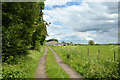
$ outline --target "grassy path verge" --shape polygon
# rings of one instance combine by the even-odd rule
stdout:
[[[48,49],[47,62],[46,67],[46,71],[50,79],[51,78],[69,78],[69,77],[66,73],[56,62],[55,56],[54,55],[50,49]]]
[[[9,61],[8,62],[10,63],[7,63],[3,62],[2,67],[2,78],[35,78],[36,68],[37,70],[38,63],[45,50],[45,48],[43,47],[41,47],[40,50],[41,51],[31,50],[28,52],[31,53],[25,56],[18,56],[17,58],[17,56]]]
[[[35,78],[36,71],[38,66],[39,61],[44,53],[45,51],[45,47],[41,47],[40,51],[32,51],[30,55],[29,55],[33,60],[33,61],[30,65],[34,64],[33,65],[32,67],[33,67],[31,71],[31,75],[29,75],[29,78]]]

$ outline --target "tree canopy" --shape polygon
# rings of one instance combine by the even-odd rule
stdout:
[[[90,40],[89,43],[90,45],[94,45],[94,41],[92,40]]]
[[[58,40],[56,39],[50,39],[48,40],[47,41],[47,42],[54,41],[58,42]]]
[[[13,56],[17,55],[26,54],[27,52],[30,48],[37,49],[38,49],[39,46],[42,45],[45,39],[47,34],[46,25],[45,23],[44,25],[43,14],[42,9],[44,9],[44,2],[9,2],[6,2],[2,3],[2,54],[5,59],[8,56]]]

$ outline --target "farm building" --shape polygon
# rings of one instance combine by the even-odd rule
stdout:
[[[62,43],[58,43],[58,46],[64,46],[64,44]]]
[[[49,41],[51,42],[46,42],[45,45],[49,45],[58,46],[64,46],[64,44],[63,43],[59,43],[55,41]]]
[[[54,41],[49,41],[51,42],[46,42],[45,45],[54,45],[54,46],[58,45],[58,42]]]

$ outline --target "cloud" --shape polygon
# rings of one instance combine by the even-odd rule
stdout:
[[[55,5],[63,5],[70,1],[73,1],[71,0],[46,0],[45,2],[45,6],[51,7]]]
[[[56,1],[54,4],[48,3],[51,0],[46,0],[49,1],[45,3],[47,3],[46,6],[52,7],[56,5],[60,6],[63,5],[65,6],[63,7],[57,7],[53,8],[50,10],[44,10],[44,18],[47,22],[51,22],[52,23],[49,27],[48,25],[48,31],[49,37],[46,39],[55,38],[56,38],[61,41],[71,42],[78,43],[88,43],[88,40],[93,40],[97,42],[95,43],[107,43],[108,41],[115,42],[117,41],[117,37],[118,21],[118,7],[117,9],[118,3],[116,2],[90,2],[84,1],[77,5],[71,5],[66,6],[66,4],[71,2],[71,4],[72,4],[72,0],[67,0],[64,2],[63,2],[60,0]],[[57,2],[61,1],[60,2],[60,3]],[[114,30],[116,31],[113,31]]]
[[[89,2],[119,2],[119,0],[84,0],[82,1]]]

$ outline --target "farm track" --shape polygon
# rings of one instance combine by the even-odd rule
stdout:
[[[34,77],[39,78],[48,78],[47,74],[46,73],[46,57],[48,52],[48,48],[46,46],[45,51],[44,55],[41,57],[41,58],[38,64],[37,71],[36,72],[36,76]]]
[[[55,57],[57,64],[63,68],[66,73],[71,77],[69,78],[73,78],[73,79],[74,80],[74,78],[78,78],[78,79],[82,80],[86,80],[81,76],[76,72],[76,71],[69,67],[69,65],[63,63],[63,61],[53,49],[49,47],[50,51],[51,50]],[[35,78],[45,78],[43,79],[47,78],[45,79],[48,80],[48,77],[46,73],[46,57],[48,53],[48,49],[49,48],[45,47],[45,52],[43,56],[41,58],[38,64],[38,65],[36,73]]]
[[[64,70],[70,77],[71,78],[79,78],[83,79],[83,77],[79,75],[76,71],[69,67],[69,65],[63,63],[63,61],[53,49],[49,47],[49,48],[53,53],[56,59],[57,64],[61,66]]]

